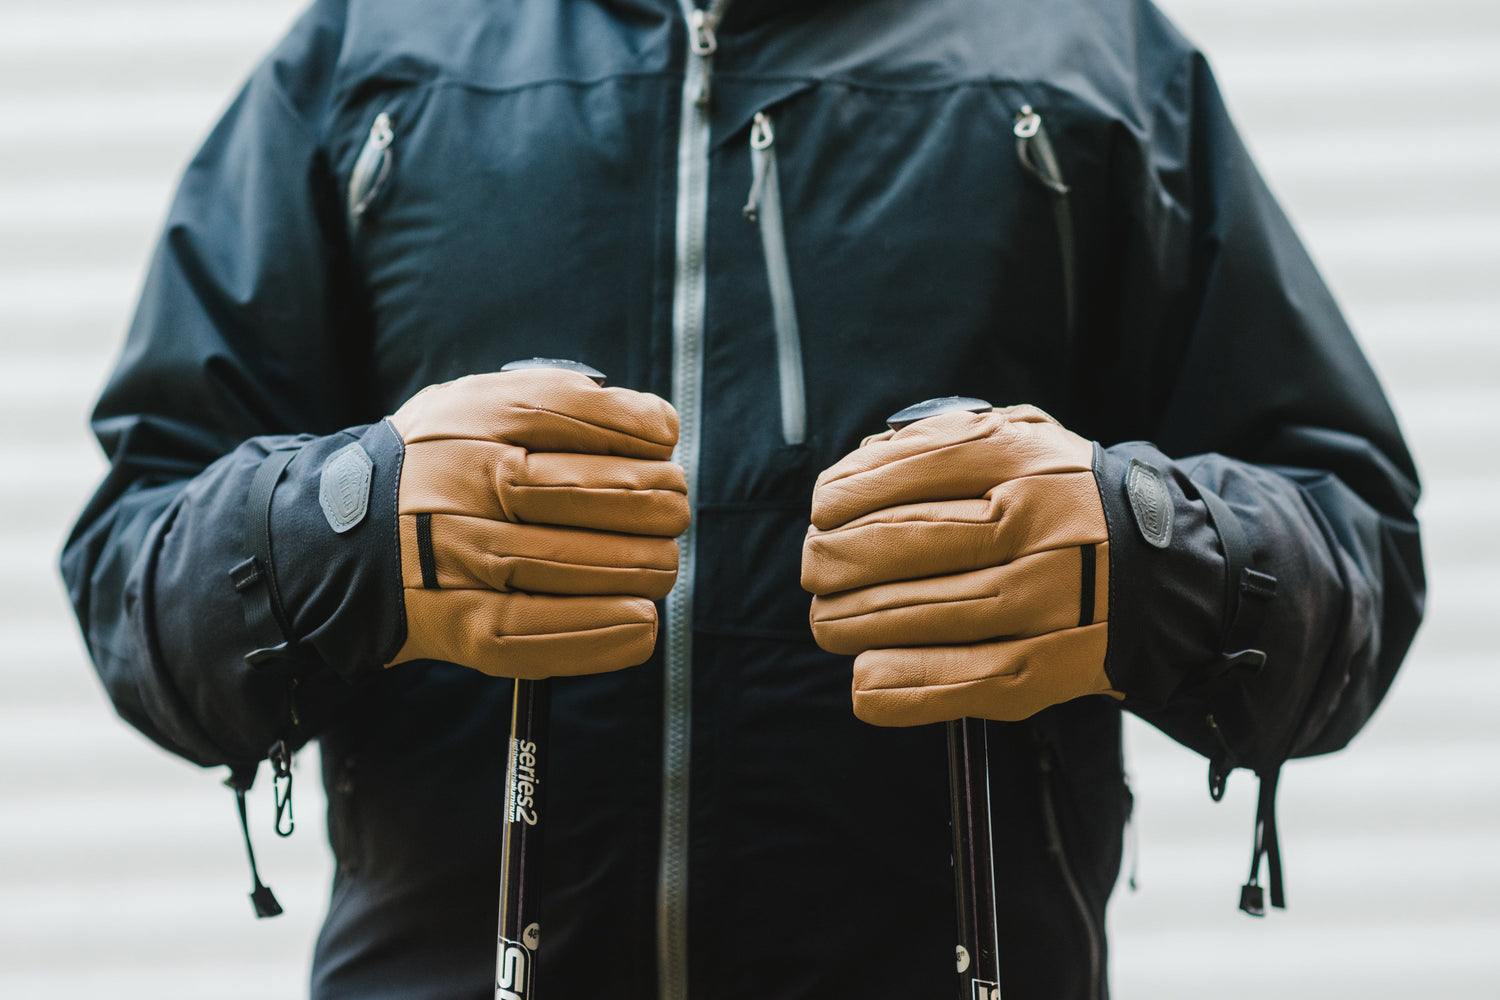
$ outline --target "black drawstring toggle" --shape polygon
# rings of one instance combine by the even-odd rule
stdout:
[[[1275,798],[1279,772],[1278,767],[1266,772],[1258,772],[1259,788],[1254,845],[1249,880],[1241,889],[1240,909],[1253,916],[1265,916],[1265,892],[1258,882],[1262,856],[1267,860],[1271,905],[1276,908],[1285,909],[1284,885],[1275,815]]]
[[[253,784],[256,766],[245,769],[231,769],[231,774],[224,784],[235,792],[240,824],[252,875],[253,887],[249,896],[257,919],[279,916],[284,911],[271,889],[261,882],[248,828],[246,793]]]

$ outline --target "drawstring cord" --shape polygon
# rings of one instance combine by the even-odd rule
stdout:
[[[1257,773],[1260,781],[1254,846],[1249,879],[1241,892],[1240,909],[1253,916],[1265,916],[1265,891],[1259,883],[1259,872],[1263,856],[1267,861],[1271,906],[1281,909],[1285,908],[1284,886],[1275,815],[1275,797],[1279,774],[1279,767],[1266,772]]]
[[[248,826],[246,794],[254,782],[257,764],[245,769],[234,768],[224,784],[235,792],[240,825],[252,876],[253,886],[249,896],[257,919],[279,916],[283,910],[271,889],[262,882],[259,874]]]

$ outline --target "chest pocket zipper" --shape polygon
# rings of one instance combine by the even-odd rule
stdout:
[[[758,224],[770,295],[777,352],[783,441],[788,446],[803,444],[806,434],[806,399],[801,343],[786,247],[774,143],[775,137],[772,120],[764,111],[755,114],[750,135],[752,186],[743,212],[747,220]]]
[[[391,147],[394,140],[394,128],[390,114],[382,111],[373,121],[369,135],[353,167],[348,188],[348,219],[351,232],[357,232],[365,215],[383,189],[391,173],[393,158]]]
[[[1053,146],[1044,127],[1042,116],[1027,104],[1017,114],[1013,131],[1017,141],[1017,156],[1023,168],[1049,191],[1057,234],[1064,299],[1065,325],[1065,340],[1070,358],[1073,353],[1076,336],[1076,258],[1074,228],[1070,200],[1070,187],[1065,180]]]

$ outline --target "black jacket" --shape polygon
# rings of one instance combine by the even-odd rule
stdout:
[[[1111,536],[1109,675],[1130,709],[1216,763],[1262,773],[1264,822],[1282,760],[1341,748],[1376,707],[1417,627],[1423,596],[1414,468],[1374,376],[1230,124],[1204,61],[1144,0],[835,0],[817,5],[736,0],[697,56],[674,0],[317,2],[257,72],[186,170],[122,357],[94,416],[112,470],[68,541],[62,565],[96,667],[121,715],[162,745],[200,764],[253,764],[275,740],[321,742],[338,874],[313,973],[315,997],[486,997],[491,987],[507,683],[429,661],[382,670],[404,638],[393,516],[401,443],[380,419],[422,386],[533,355],[574,357],[679,404],[695,518],[656,659],[618,674],[555,682],[542,980],[547,997],[657,995],[710,999],[944,995],[953,979],[953,913],[942,727],[878,730],[851,718],[848,663],[813,645],[797,573],[813,478],[907,402],[948,393],[1036,404],[1094,440]],[[1128,811],[1116,702],[1090,697],[991,731],[1006,998],[1103,996],[1102,920]],[[301,444],[270,501],[271,546],[293,654],[253,668],[242,657],[259,644],[230,575],[251,551],[245,496],[267,453]],[[375,459],[373,511],[357,529],[334,535],[316,502],[323,459],[356,438]],[[1146,539],[1161,524],[1132,510],[1124,482],[1133,458],[1162,473],[1174,526],[1165,548]]]

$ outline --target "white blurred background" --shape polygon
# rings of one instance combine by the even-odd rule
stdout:
[[[1249,857],[1255,781],[1236,773],[1223,804],[1207,800],[1204,763],[1139,724],[1127,732],[1137,811],[1139,892],[1121,887],[1110,915],[1116,1000],[1229,998],[1500,999],[1500,671],[1488,647],[1500,612],[1500,532],[1487,516],[1500,492],[1500,3],[1478,0],[1165,0],[1169,14],[1210,53],[1246,138],[1340,298],[1393,398],[1425,476],[1424,522],[1431,583],[1429,620],[1388,702],[1348,752],[1286,768],[1279,810],[1291,909],[1257,922],[1234,909]],[[0,998],[256,998],[306,995],[305,974],[330,872],[313,751],[298,761],[298,833],[286,842],[270,836],[270,792],[257,788],[250,817],[263,872],[289,911],[277,920],[255,922],[231,795],[208,774],[157,750],[115,718],[88,666],[54,569],[62,537],[103,468],[85,418],[115,352],[177,173],[245,74],[299,10],[291,0],[0,0],[0,469]]]

